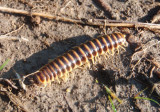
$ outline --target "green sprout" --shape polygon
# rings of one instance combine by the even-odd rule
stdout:
[[[7,65],[10,60],[11,59],[7,59],[0,67],[0,71]]]
[[[110,95],[108,95],[109,100],[112,106],[112,110],[115,112],[117,112],[112,100]]]
[[[134,97],[134,99],[141,99],[151,101],[159,105],[160,107],[160,103],[159,103],[156,101],[150,98],[142,97],[138,97],[139,95],[147,89],[149,88],[145,88],[145,89],[137,93]]]

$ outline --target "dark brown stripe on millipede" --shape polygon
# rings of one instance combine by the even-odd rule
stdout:
[[[100,55],[102,53],[102,49],[101,46],[102,48],[101,44],[98,39],[94,39],[93,42],[95,45],[97,49],[97,51]]]
[[[87,45],[88,41],[87,43],[83,44],[80,46],[81,48],[85,53],[88,59],[92,58],[92,52],[88,46]]]
[[[111,50],[113,49],[112,40],[108,34],[107,36],[106,34],[105,39],[107,43],[108,48]]]
[[[110,35],[112,36],[110,36],[112,40],[112,42],[115,48],[117,48],[118,44],[118,39],[117,41],[116,35],[112,34]]]
[[[77,54],[75,50],[71,50],[73,51],[69,53],[73,56],[75,61],[76,61],[76,65],[80,65],[81,63],[81,59],[79,55]]]
[[[106,52],[108,49],[107,43],[104,37],[99,37],[98,39],[100,42],[102,46],[103,51]]]
[[[66,71],[66,66],[59,57],[57,60],[56,58],[58,66],[61,68],[62,73],[65,73]]]
[[[61,56],[60,58],[62,62],[66,65],[66,69],[68,72],[71,68],[70,69],[71,65],[71,61],[70,63],[69,61],[65,56]]]
[[[69,53],[72,51],[69,51],[65,56],[70,62],[71,63],[71,67],[74,68],[76,64],[76,60],[75,62],[74,57]]]
[[[96,56],[97,50],[96,52],[96,47],[92,41],[90,41],[87,43],[85,44],[91,49],[89,50],[93,53],[90,55]]]
[[[55,61],[54,61],[49,64],[52,66],[56,73],[56,75],[60,75],[61,73],[59,66],[57,65]]]
[[[120,46],[122,43],[122,39],[123,41],[122,35],[121,37],[120,33],[115,33],[117,40],[117,41],[119,44]]]
[[[78,46],[75,50],[75,51],[79,56],[80,57],[82,62],[86,62],[87,58],[86,55],[83,50],[79,47]]]
[[[41,82],[43,82],[43,84],[46,80],[46,77],[40,72],[38,72],[37,75],[37,77],[39,77]],[[38,80],[39,80],[39,79],[38,78]]]
[[[46,77],[46,82],[49,82],[50,80],[50,78],[47,72],[43,69],[41,72],[44,74],[42,75]]]
[[[49,63],[47,66],[52,73],[55,78],[57,74],[57,71],[53,68],[51,64]]]
[[[48,66],[47,66],[44,68],[50,77],[50,80],[53,80],[54,79],[53,74],[50,70]]]
[[[50,75],[47,71],[45,66],[41,71],[46,77],[47,82],[49,80],[51,80],[51,79]]]

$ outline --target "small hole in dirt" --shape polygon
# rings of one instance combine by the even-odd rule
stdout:
[[[78,4],[78,5],[82,5],[82,1],[81,0],[77,0]]]
[[[34,36],[34,39],[38,39],[38,36]]]
[[[50,36],[46,33],[41,33],[41,36],[44,38],[48,38]]]

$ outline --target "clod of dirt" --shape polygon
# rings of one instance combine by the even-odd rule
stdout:
[[[131,48],[134,52],[137,51],[142,47],[140,42],[136,40],[136,37],[132,35],[128,37],[127,41],[129,44]]]
[[[41,20],[42,19],[38,16],[33,17],[31,18],[31,22],[36,25],[40,24]]]

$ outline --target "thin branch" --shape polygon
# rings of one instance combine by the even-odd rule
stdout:
[[[25,24],[24,24],[22,25],[17,29],[7,33],[3,35],[0,35],[0,39],[14,40],[25,41],[29,41],[29,40],[23,37],[22,37],[8,36],[11,34],[17,32],[21,29],[22,29]]]
[[[6,36],[16,32],[20,30],[24,25],[25,24],[22,25],[17,29],[10,32],[4,35]]]
[[[27,91],[26,86],[24,83],[24,78],[22,77],[13,69],[13,71],[15,74],[18,80],[20,86],[23,90]]]
[[[54,20],[56,20],[66,22],[81,24],[93,26],[103,26],[118,27],[137,27],[146,28],[151,30],[156,29],[160,29],[160,24],[145,23],[137,22],[131,22],[117,21],[102,19],[72,19],[64,17],[55,16],[50,14],[39,13],[35,12],[31,12],[22,10],[12,9],[13,8],[0,7],[0,12],[12,13],[24,15],[29,16],[38,16],[49,19]],[[104,22],[106,21],[107,23]]]
[[[152,44],[149,46],[148,46],[141,50],[134,53],[131,57],[131,64],[133,60],[133,57],[138,55],[138,53],[142,52],[143,54],[140,58],[140,60],[139,58],[137,62],[132,68],[132,72],[135,68],[141,61],[145,56],[146,55],[146,51],[153,46],[159,44],[160,42],[159,40],[157,43]]]
[[[22,41],[29,41],[29,40],[23,37],[19,37],[11,36],[4,35],[0,35],[0,41],[1,39],[12,40],[17,40],[21,42]]]
[[[18,89],[18,87],[14,85],[13,84],[10,80],[4,78],[0,78],[0,82],[1,81],[5,82],[13,88],[16,89]]]
[[[160,11],[157,11],[159,12],[155,15],[154,16],[152,20],[151,19],[151,23],[155,23],[159,21],[160,21]]]
[[[111,6],[105,1],[107,0],[93,0],[95,3],[97,5],[102,8],[102,9],[106,14],[108,16],[111,18],[114,18],[113,15]]]

